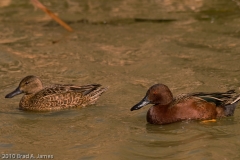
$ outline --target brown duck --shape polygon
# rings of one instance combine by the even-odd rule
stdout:
[[[6,95],[5,98],[11,98],[17,95],[22,93],[24,94],[19,104],[19,108],[23,110],[42,111],[47,111],[58,110],[77,107],[90,105],[95,103],[98,98],[99,98],[101,94],[107,90],[107,88],[101,88],[101,84],[92,84],[81,86],[77,86],[68,84],[60,85],[62,84],[57,84],[47,87],[43,87],[41,80],[37,77],[32,75],[26,77],[22,80],[17,88],[12,92]]]
[[[207,120],[219,118],[219,117],[232,116],[239,100],[240,100],[240,95],[236,95],[235,91],[231,90],[226,92],[206,93],[200,92],[196,93],[182,94],[174,98],[173,97],[172,93],[166,85],[162,84],[156,84],[148,89],[145,97],[137,104],[132,107],[131,111],[139,109],[148,104],[153,104],[153,106],[148,110],[147,115],[147,122],[154,124],[167,124],[180,121],[189,119],[194,120]]]

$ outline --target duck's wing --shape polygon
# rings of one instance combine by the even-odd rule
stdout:
[[[211,102],[216,104],[216,106],[224,106],[228,104],[232,104],[238,101],[240,97],[236,94],[235,90],[230,90],[226,92],[217,92],[209,93],[201,92],[191,93],[187,95],[197,97],[203,99],[208,102]]]
[[[193,97],[204,100],[208,102],[211,102],[216,104],[216,106],[223,106],[228,104],[232,104],[235,103],[240,100],[240,95],[237,95],[235,91],[236,90],[230,90],[226,92],[214,92],[210,93],[206,92],[199,92],[183,94],[178,95],[174,98],[173,102],[175,103],[179,103],[181,101],[185,100],[189,98],[193,98]]]
[[[34,95],[31,99],[31,104],[32,102],[33,106],[38,106],[38,110],[56,110],[65,108],[69,108],[79,106],[83,106],[91,104],[94,104],[96,100],[100,97],[101,94],[107,90],[107,88],[103,88],[100,84],[93,84],[81,86],[77,86],[68,84],[64,85],[60,85],[56,84],[57,85],[52,85],[51,87],[47,87],[42,90]]]
[[[107,89],[105,88],[101,88],[101,85],[99,84],[92,84],[80,86],[77,86],[69,84],[62,85],[58,84],[54,85],[53,85],[46,87],[40,91],[35,94],[32,98],[33,101],[39,101],[43,100],[50,101],[54,101],[57,99],[61,99],[61,98],[69,96],[69,95],[66,94],[70,94],[75,97],[91,97],[93,93],[95,93],[99,90],[105,90],[101,92],[103,92]]]
[[[83,93],[81,94],[86,95],[97,89],[101,87],[101,85],[99,84],[91,84],[87,85],[79,86],[68,84],[61,85],[57,84],[55,86],[55,90],[59,90],[61,93],[61,91],[66,92],[71,91],[79,93]]]
[[[190,98],[192,98],[197,99],[201,101],[206,101],[212,103],[213,103],[218,107],[222,107],[224,110],[223,114],[226,116],[232,116],[234,113],[236,107],[240,99],[240,95],[238,94],[233,90],[230,90],[226,92],[216,92],[210,93],[202,92],[198,92],[186,94],[182,94],[175,97],[172,103],[172,107],[173,106],[177,103],[181,102]]]
[[[80,86],[78,86],[70,84],[56,84],[49,86],[45,88],[37,94],[42,94],[42,96],[45,96],[57,94],[61,94],[69,92],[74,92],[82,94],[84,96],[101,87],[101,85],[99,84],[92,84]]]

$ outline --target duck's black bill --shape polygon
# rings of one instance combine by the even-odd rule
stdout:
[[[135,105],[130,109],[131,111],[140,109],[140,108],[144,107],[144,106],[149,104],[150,103],[147,97],[144,97],[140,102]]]
[[[12,92],[6,95],[5,98],[11,98],[19,94],[24,93],[18,88],[20,87],[17,88]]]

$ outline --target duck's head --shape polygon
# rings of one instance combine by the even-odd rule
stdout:
[[[167,86],[163,84],[156,84],[152,86],[151,86],[147,92],[145,97],[138,103],[131,108],[131,111],[140,109],[141,108],[146,105],[150,104],[159,105],[166,105],[173,101],[173,96],[171,92]]]
[[[11,98],[17,95],[22,93],[29,94],[33,94],[43,89],[42,83],[38,77],[30,75],[31,76],[28,76],[23,79],[22,80],[17,88],[12,92],[6,95],[5,98]]]

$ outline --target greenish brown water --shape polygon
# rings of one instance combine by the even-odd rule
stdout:
[[[149,106],[134,112],[130,112],[130,108],[142,98],[150,86],[159,82],[168,85],[174,94],[199,91],[212,92],[233,89],[240,93],[240,77],[239,72],[240,49],[239,44],[240,8],[239,1],[215,0],[186,0],[175,2],[169,0],[161,1],[123,0],[110,1],[76,0],[52,1],[40,0],[48,7],[72,27],[76,31],[54,45],[51,42],[62,38],[67,32],[41,11],[36,9],[27,1],[6,0],[0,3],[0,81],[1,106],[0,111],[0,148],[1,154],[34,154],[53,155],[55,159],[69,160],[74,159],[88,160],[93,159],[197,159],[216,159],[231,160],[240,158],[240,106],[236,109],[234,117],[223,118],[211,123],[203,123],[196,121],[188,121],[160,126],[147,124],[145,117]],[[25,112],[18,109],[18,105],[21,95],[10,99],[5,99],[4,96],[15,88],[23,77],[31,74],[41,77],[44,83],[69,83],[78,84],[99,83],[110,88],[99,100],[96,105],[83,108],[55,112],[43,113]]]

